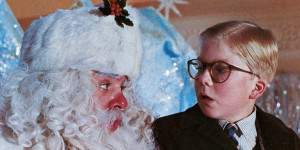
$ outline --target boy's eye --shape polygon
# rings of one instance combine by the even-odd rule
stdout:
[[[105,90],[109,89],[108,88],[108,84],[100,84],[100,86],[99,87]]]
[[[205,65],[204,67],[202,63],[201,65],[197,65],[196,68],[198,72],[198,73],[202,74],[204,72],[205,68]]]
[[[204,68],[203,66],[198,66],[196,69],[201,72],[203,72]]]
[[[216,73],[221,74],[229,72],[229,70],[225,68],[217,67],[216,66],[215,71]]]
[[[227,65],[225,64],[218,63],[218,64],[213,65],[213,69],[212,67],[213,71],[214,72],[218,74],[224,74],[229,72],[229,69]]]

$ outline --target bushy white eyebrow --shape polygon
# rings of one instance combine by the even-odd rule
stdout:
[[[100,73],[96,75],[100,77],[104,76],[113,77],[111,78],[119,79],[120,77],[120,76],[115,74],[109,73]]]

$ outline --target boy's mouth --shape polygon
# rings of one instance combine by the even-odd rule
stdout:
[[[210,100],[214,100],[208,96],[204,95],[201,95],[201,99]]]

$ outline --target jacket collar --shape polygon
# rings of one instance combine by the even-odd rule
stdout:
[[[211,141],[223,148],[221,149],[235,149],[235,145],[233,143],[227,136],[219,125],[217,120],[205,116],[201,110],[198,104],[197,104],[192,107],[186,110],[180,117],[178,121],[179,125],[179,127],[183,129],[184,130],[193,130],[203,137],[207,140]]]
[[[284,138],[292,136],[290,132],[291,131],[287,131],[287,127],[279,120],[272,115],[266,113],[257,106],[256,105],[257,111],[256,123],[257,135],[257,141],[256,148],[261,150],[268,149],[286,149],[291,143],[292,138]],[[226,134],[223,133],[222,129],[218,124],[217,120],[206,117],[202,112],[198,104],[197,104],[192,107],[188,109],[183,113],[182,113],[178,120],[179,127],[183,130],[193,130],[203,137],[207,138],[207,140],[210,140],[221,146],[225,149],[234,149],[234,145],[229,144],[227,143],[231,143],[230,139],[226,138]],[[273,142],[276,141],[276,144]],[[298,137],[293,137],[296,138]]]
[[[186,110],[180,117],[178,121],[179,121],[179,125],[182,129],[194,127],[201,126],[205,124],[206,122],[206,118],[203,114],[198,104],[195,104],[194,106]]]
[[[288,149],[291,145],[290,146],[292,140],[294,140],[295,139],[291,139],[291,132],[286,129],[288,129],[284,124],[284,123],[274,116],[265,112],[257,106],[256,105],[257,110],[256,129],[257,127],[258,137],[258,142],[259,140],[261,150],[266,149]]]

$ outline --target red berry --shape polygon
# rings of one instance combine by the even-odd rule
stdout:
[[[120,13],[118,12],[116,12],[116,16],[120,16]]]
[[[116,4],[116,8],[119,8],[121,6],[118,4]]]
[[[113,3],[112,5],[111,3],[111,7],[115,7],[117,6]]]
[[[112,10],[111,15],[115,15],[115,14]]]
[[[111,7],[111,8],[112,13],[115,9],[115,7]]]
[[[122,8],[119,8],[117,9],[119,13],[120,12],[122,11]]]
[[[117,1],[115,0],[110,0],[110,2],[115,3]]]

